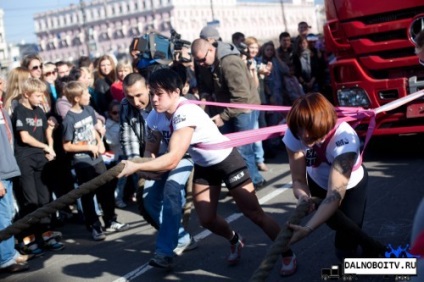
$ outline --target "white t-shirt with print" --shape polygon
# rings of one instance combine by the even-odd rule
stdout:
[[[221,133],[218,128],[207,114],[198,105],[186,103],[178,107],[173,116],[172,121],[173,130],[176,131],[185,127],[194,127],[194,131],[189,149],[189,152],[195,164],[205,167],[220,163],[221,162],[228,157],[232,150],[232,148],[213,150],[208,150],[197,148],[195,145],[199,143],[210,144],[214,144],[230,140]],[[188,99],[180,97],[180,103]]]
[[[153,108],[146,119],[146,127],[147,133],[149,130],[158,131],[161,133],[162,137],[158,154],[161,155],[165,153],[166,152],[169,145],[169,141],[171,136],[171,123],[170,119],[168,119],[166,115],[162,113],[157,113]]]
[[[340,155],[349,152],[356,152],[358,156],[355,163],[355,167],[361,160],[360,155],[360,144],[359,137],[351,126],[347,122],[342,122],[337,128],[335,133],[327,144],[326,153],[326,157],[329,163],[332,164],[335,158]],[[305,156],[307,165],[307,173],[319,186],[326,190],[328,185],[329,175],[331,166],[327,162],[323,161],[316,167],[312,166],[308,166],[309,158],[311,149],[306,146],[298,139],[297,140],[288,128],[283,138],[283,141],[287,148],[294,152],[303,152]],[[361,166],[352,172],[348,184],[347,189],[354,187],[360,182],[364,175],[364,171],[362,166]]]

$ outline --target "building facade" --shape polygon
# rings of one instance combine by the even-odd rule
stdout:
[[[147,32],[156,31],[166,36],[170,34],[171,27],[181,34],[183,39],[191,41],[197,38],[202,27],[213,21],[220,23],[217,27],[224,41],[230,41],[232,32],[241,31],[247,36],[255,36],[261,41],[276,39],[281,32],[287,30],[293,36],[297,36],[297,24],[301,21],[307,21],[312,27],[311,32],[320,32],[320,20],[319,9],[314,5],[313,0],[288,0],[283,3],[279,2],[222,0],[115,0],[96,0],[88,2],[81,1],[82,5],[71,5],[67,8],[36,14],[34,18],[36,34],[41,57],[46,61],[75,60],[80,56],[89,54],[96,57],[108,53],[127,53],[129,45],[133,37],[137,37]]]
[[[0,69],[1,69],[7,68],[8,60],[8,48],[7,43],[5,40],[4,18],[4,12],[1,8],[0,11]]]

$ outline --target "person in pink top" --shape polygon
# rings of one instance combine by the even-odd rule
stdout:
[[[119,102],[125,97],[125,95],[123,91],[123,81],[125,77],[129,74],[133,72],[133,70],[132,66],[130,62],[124,61],[126,62],[122,62],[118,63],[116,68],[117,76],[118,80],[114,82],[111,86],[111,94],[113,98],[113,100],[115,100]]]

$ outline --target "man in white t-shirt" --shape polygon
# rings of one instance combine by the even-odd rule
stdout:
[[[208,150],[200,148],[199,144],[216,144],[229,139],[222,135],[217,127],[205,112],[198,106],[190,103],[184,98],[180,97],[182,83],[177,73],[169,69],[161,69],[152,73],[149,79],[152,106],[158,114],[166,117],[166,119],[156,117],[157,121],[149,125],[159,129],[164,127],[167,119],[172,121],[170,126],[171,134],[168,149],[166,153],[148,162],[136,163],[129,161],[124,161],[125,167],[118,177],[128,176],[138,171],[168,171],[174,169],[188,151],[195,165],[193,196],[195,208],[202,226],[208,229],[212,232],[225,238],[230,241],[231,251],[227,258],[228,265],[238,264],[244,243],[243,238],[233,230],[227,222],[217,214],[217,204],[221,189],[221,182],[224,181],[241,211],[245,215],[264,230],[267,235],[274,241],[281,229],[276,222],[262,210],[256,197],[254,187],[244,160],[235,148]]]

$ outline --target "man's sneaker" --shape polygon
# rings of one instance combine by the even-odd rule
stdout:
[[[45,253],[43,249],[39,248],[37,243],[34,242],[27,245],[21,244],[19,247],[19,252],[24,255],[33,255],[36,257],[42,256]]]
[[[171,269],[173,266],[173,259],[172,257],[156,254],[155,254],[153,258],[149,260],[149,265],[155,267],[167,269]]]
[[[44,249],[48,250],[57,251],[64,249],[64,245],[56,240],[55,238],[50,238],[49,240],[45,242],[44,247]]]
[[[241,256],[241,251],[245,244],[245,242],[241,235],[237,235],[239,236],[239,239],[237,243],[235,244],[231,244],[231,251],[228,257],[227,256],[227,261],[228,265],[232,266],[238,264],[240,260]]]
[[[58,231],[47,231],[42,234],[42,236],[44,241],[46,242],[53,238],[57,241],[60,241],[62,238],[62,233]]]
[[[35,255],[31,254],[19,254],[17,258],[16,257],[15,262],[19,264],[23,264],[35,257]]]
[[[179,256],[184,252],[192,250],[198,247],[198,243],[194,238],[190,236],[190,241],[184,244],[178,244],[176,248],[174,250],[175,255],[177,255]]]
[[[105,240],[106,236],[103,232],[101,226],[93,225],[92,228],[92,236],[95,241],[98,241]]]
[[[295,273],[297,269],[297,262],[295,254],[294,254],[291,256],[283,257],[282,260],[282,264],[280,272],[281,277],[282,276],[289,276]]]
[[[129,224],[123,223],[121,223],[117,221],[112,221],[110,225],[105,228],[106,232],[118,232],[128,230],[130,228]]]

